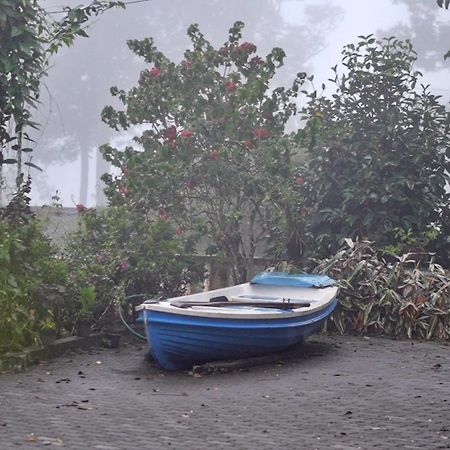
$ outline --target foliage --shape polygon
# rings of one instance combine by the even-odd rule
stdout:
[[[193,48],[186,51],[180,64],[173,63],[155,47],[152,39],[128,41],[129,47],[149,64],[149,68],[141,73],[137,85],[128,92],[113,87],[110,92],[125,105],[125,110],[117,110],[108,105],[103,112],[103,120],[114,129],[127,129],[138,124],[145,124],[145,131],[134,139],[134,145],[122,151],[107,145],[102,148],[104,157],[120,170],[119,176],[104,176],[112,206],[123,205],[144,215],[153,214],[174,225],[178,234],[208,236],[207,253],[225,256],[230,261],[235,282],[246,280],[253,269],[253,260],[257,246],[295,206],[290,200],[296,196],[301,180],[292,170],[293,142],[285,132],[286,123],[296,111],[295,99],[306,75],[299,72],[290,89],[268,86],[283,62],[284,51],[276,47],[265,58],[255,55],[256,46],[249,42],[241,42],[242,23],[238,22],[230,29],[228,41],[219,49],[214,48],[194,24],[188,30]],[[291,233],[295,224],[292,220],[284,233]]]
[[[449,9],[450,4],[450,0],[437,0],[437,2],[438,6],[442,8]],[[444,59],[450,58],[450,50],[444,55]]]
[[[80,305],[77,311],[76,315],[78,319],[84,319],[89,318],[94,307],[96,299],[96,295],[95,286],[85,286],[79,288]]]
[[[324,273],[340,281],[339,305],[330,322],[331,326],[341,333],[370,333],[431,339],[450,339],[450,274],[432,260],[430,255],[405,254],[390,261],[372,247],[370,242],[365,241],[357,242],[347,239],[345,246],[336,255],[322,260],[316,268],[317,272]],[[418,257],[424,260],[419,262]]]
[[[31,141],[25,129],[39,127],[31,118],[33,109],[38,105],[41,79],[46,75],[49,57],[64,45],[71,45],[77,36],[88,37],[83,27],[91,18],[113,7],[124,7],[123,2],[94,0],[88,6],[64,7],[62,11],[63,16],[59,19],[53,19],[39,3],[38,0],[0,0],[0,163],[0,171],[3,164],[18,164],[17,188],[22,184],[22,152],[32,152],[32,148],[23,145],[23,140]],[[17,158],[5,158],[7,144],[17,153]],[[37,168],[30,160],[25,165]],[[15,129],[12,133],[9,128]]]
[[[412,68],[417,57],[410,44],[392,38],[379,41],[367,35],[358,44],[346,46],[343,51],[343,64],[346,70],[340,76],[336,65],[332,81],[337,91],[330,98],[317,96],[316,92],[310,94],[310,101],[305,113],[308,121],[305,129],[299,132],[299,139],[308,146],[307,179],[309,188],[306,203],[314,212],[309,222],[309,230],[315,236],[322,255],[333,253],[346,237],[371,238],[377,246],[396,245],[396,230],[410,231],[416,239],[431,229],[438,230],[440,247],[436,249],[444,258],[449,250],[450,223],[448,217],[450,194],[445,188],[449,180],[450,150],[449,114],[436,96],[430,93],[427,85],[415,90],[422,75]]]
[[[76,316],[90,316],[98,319],[115,302],[123,300],[124,295],[145,294],[149,296],[164,295],[180,295],[185,292],[188,283],[202,278],[202,268],[189,258],[184,256],[188,251],[189,243],[176,236],[174,228],[164,220],[153,220],[135,213],[124,207],[116,206],[98,211],[77,205],[80,212],[80,228],[71,238],[67,246],[64,258],[68,265],[70,274],[69,289],[71,297],[80,299],[77,309]]]
[[[67,274],[66,267],[62,261],[57,258],[55,250],[42,232],[37,221],[31,213],[28,204],[29,183],[26,183],[6,208],[0,210],[0,354],[10,351],[20,350],[24,347],[39,343],[39,338],[37,333],[42,326],[51,323],[60,331],[61,312],[64,301],[64,286],[67,281]]]
[[[437,0],[437,2],[438,6],[442,8],[449,9],[450,4],[450,0]]]

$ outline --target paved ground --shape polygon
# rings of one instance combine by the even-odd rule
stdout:
[[[439,343],[399,341],[378,338],[318,337],[306,344],[304,357],[294,361],[257,367],[244,371],[195,377],[186,373],[164,373],[144,360],[144,348],[131,343],[116,350],[102,350],[65,357],[34,367],[24,374],[0,375],[0,449],[59,447],[74,449],[247,449],[390,449],[394,448],[423,449],[450,448],[450,347]]]

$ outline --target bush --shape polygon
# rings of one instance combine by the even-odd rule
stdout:
[[[416,87],[420,82],[421,74],[414,70],[416,55],[409,42],[402,42],[393,38],[377,41],[369,35],[355,45],[347,45],[343,51],[344,74],[340,74],[336,65],[332,81],[337,92],[330,97],[320,97],[314,92],[306,109],[307,127],[299,133],[302,141],[308,148],[307,170],[309,187],[306,205],[313,210],[308,228],[315,238],[321,256],[333,254],[347,237],[373,240],[378,248],[398,244],[397,234],[410,235],[414,244],[428,240],[427,248],[437,251],[443,262],[450,259],[450,225],[449,216],[450,192],[445,188],[450,180],[450,141],[449,114],[436,95],[431,94],[427,86]]]
[[[401,256],[384,255],[373,248],[368,241],[356,242],[346,238],[345,247],[332,257],[322,260],[314,270],[325,273],[340,281],[339,305],[329,322],[331,327],[343,334],[355,332],[359,334],[370,333],[404,337],[450,339],[450,273],[432,261],[431,255],[405,254]]]
[[[49,240],[43,235],[38,222],[34,217],[28,205],[29,181],[22,188],[15,196],[9,205],[0,211],[0,354],[10,351],[17,351],[40,343],[38,332],[45,327],[55,328],[57,332],[61,331],[63,321],[65,300],[65,285],[67,281],[67,272],[65,264],[57,255]]]
[[[203,267],[186,254],[193,254],[189,242],[176,235],[175,228],[166,221],[138,214],[130,208],[117,205],[99,211],[84,208],[79,205],[80,215],[80,228],[70,239],[65,252],[65,259],[70,271],[70,289],[72,297],[77,299],[77,309],[83,306],[79,291],[89,289],[95,291],[95,302],[90,309],[91,317],[98,318],[116,301],[122,301],[125,295],[144,294],[148,296],[164,295],[175,296],[184,293],[188,284],[203,278]]]

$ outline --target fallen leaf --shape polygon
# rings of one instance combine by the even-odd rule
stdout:
[[[29,442],[37,442],[37,438],[35,434],[33,433],[29,433],[31,434],[27,435],[26,441]]]

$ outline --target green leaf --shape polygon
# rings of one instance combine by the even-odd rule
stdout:
[[[42,168],[41,168],[35,164],[31,162],[25,162],[24,164],[28,166],[36,169],[42,172],[43,171]]]

